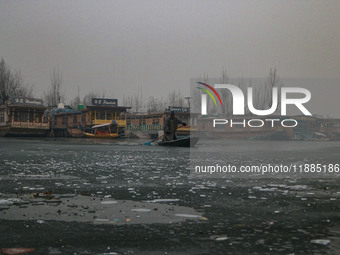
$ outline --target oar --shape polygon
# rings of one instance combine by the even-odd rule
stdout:
[[[158,140],[164,136],[164,135],[161,136],[151,141],[143,143],[145,144],[143,145],[151,145],[151,143],[152,143],[157,140]],[[184,126],[182,125],[178,127],[178,129]]]
[[[165,135],[161,135],[163,136],[158,137],[155,139],[151,141],[144,143],[144,145],[152,145],[150,144],[157,140],[163,137]]]

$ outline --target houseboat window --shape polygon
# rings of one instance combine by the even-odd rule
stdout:
[[[43,112],[39,112],[41,113],[36,114],[36,122],[44,122],[45,118],[45,116]]]
[[[20,121],[20,112],[16,112],[18,111],[14,112],[14,121]]]
[[[113,114],[108,112],[107,115],[107,120],[113,120]]]
[[[29,112],[28,115],[29,122],[33,122],[34,120],[34,116],[33,112]]]
[[[105,112],[100,112],[99,117],[100,120],[105,120]]]
[[[25,122],[29,120],[29,113],[27,112],[16,112],[17,114],[17,120],[15,121],[24,122]]]
[[[68,123],[68,119],[66,118],[69,116],[65,115],[62,117],[62,124],[65,125]]]
[[[73,115],[73,127],[76,127],[77,125],[77,117],[74,113]]]

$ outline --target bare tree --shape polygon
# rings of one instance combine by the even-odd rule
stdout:
[[[92,105],[92,99],[95,98],[99,98],[100,96],[100,94],[96,92],[93,91],[88,93],[83,97],[83,99],[82,103],[85,105]]]
[[[142,112],[143,106],[142,100],[138,92],[138,95],[135,95],[133,98],[133,105],[135,109],[135,112],[140,113]]]
[[[82,102],[80,98],[80,90],[78,85],[77,90],[77,96],[72,99],[71,98],[70,105],[73,109],[78,109],[78,105],[82,104]]]
[[[78,96],[74,97],[72,100],[71,98],[70,105],[73,109],[77,109],[78,107],[79,104],[80,106],[81,102],[80,98],[80,97]]]
[[[221,94],[223,103],[222,112],[224,115],[229,116],[232,114],[232,97],[231,93],[227,90],[223,89],[220,93]],[[227,72],[224,68],[224,70],[222,70],[222,76],[221,81],[220,79],[221,84],[229,84],[229,78],[227,74]]]
[[[255,109],[263,109],[263,97],[264,93],[262,93],[263,91],[263,85],[258,83],[253,82],[253,80],[251,79],[249,79],[249,87],[251,87],[253,89],[252,102]]]
[[[279,83],[279,79],[280,79],[278,75],[277,74],[277,70],[275,67],[273,70],[271,67],[268,75],[266,79],[266,83],[272,88],[272,87],[276,87]]]
[[[197,86],[192,86],[191,89],[191,94],[190,92],[192,99],[191,107],[190,111],[194,113],[197,113],[201,111],[201,90],[199,90],[195,87]]]
[[[129,111],[134,112],[135,112],[135,110],[133,106],[133,100],[131,96],[127,96],[129,97],[123,97],[123,104],[124,106],[128,106],[131,107],[131,110]]]
[[[5,62],[3,58],[2,57],[0,64],[0,105],[2,105],[6,103],[10,98],[15,97],[32,97],[32,88],[27,85],[25,85],[22,76],[19,72],[12,72],[9,67]]]
[[[273,101],[272,95],[272,91],[274,87],[278,87],[278,91],[279,91],[280,83],[279,84],[280,79],[278,75],[277,74],[277,69],[275,68],[270,68],[270,69],[269,73],[265,80],[265,92],[264,90],[265,96],[264,107],[269,108],[272,106],[272,99]],[[280,111],[280,107],[278,104],[277,111]],[[278,96],[280,96],[279,94]]]
[[[49,90],[45,93],[44,92],[44,97],[47,104],[51,106],[57,106],[58,104],[59,103],[64,100],[64,95],[62,92],[62,86],[63,80],[62,73],[59,72],[59,68],[56,70],[54,67],[53,72],[50,76],[51,85]]]
[[[131,107],[131,109],[130,111],[134,113],[139,113],[141,110],[141,105],[142,105],[140,97],[137,95],[133,95],[135,96],[129,95],[131,96],[124,97],[123,100],[123,105]]]
[[[154,96],[150,96],[147,100],[146,102],[147,112],[149,113],[156,112],[160,112],[165,110],[167,106],[167,102],[162,98],[158,99],[153,97]]]
[[[175,90],[171,92],[169,92],[168,97],[168,106],[176,106],[183,107],[185,104],[185,100],[183,96],[182,96],[180,91],[176,92]]]

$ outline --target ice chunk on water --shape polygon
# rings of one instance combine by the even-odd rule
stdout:
[[[287,186],[288,189],[295,190],[304,190],[308,189],[308,186],[306,185],[295,185],[291,186]]]
[[[147,202],[153,203],[166,202],[177,202],[181,200],[179,199],[153,199],[155,200],[144,201]]]
[[[109,222],[109,219],[102,219],[98,218],[96,219],[95,220],[95,221],[102,222]]]
[[[30,201],[25,201],[19,198],[9,198],[8,201],[12,202],[14,204],[19,205],[24,204],[28,204],[29,202]]]
[[[331,241],[326,239],[315,239],[310,241],[312,242],[310,243],[324,245],[328,245]]]
[[[0,202],[0,206],[13,205],[13,202],[10,201],[5,199],[1,199]]]
[[[216,241],[223,241],[228,240],[228,237],[226,236],[218,236],[213,239]]]
[[[198,215],[184,214],[175,214],[175,216],[179,217],[194,218],[200,218],[203,216]]]
[[[115,201],[102,201],[101,204],[106,205],[116,204],[119,202]]]
[[[136,212],[149,212],[152,210],[150,209],[138,208],[136,209],[131,209],[131,211]]]

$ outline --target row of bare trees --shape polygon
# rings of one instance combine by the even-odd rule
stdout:
[[[256,109],[267,109],[271,107],[272,103],[272,88],[282,86],[276,68],[271,68],[267,76],[263,79],[247,79],[243,77],[235,79],[229,78],[226,70],[222,70],[221,78],[215,82],[223,84],[230,84],[237,85],[244,93],[246,96],[248,87],[253,87],[253,104]],[[166,98],[156,98],[152,95],[144,99],[139,90],[137,94],[128,96],[123,98],[123,105],[131,107],[130,112],[139,113],[147,113],[164,111],[169,106],[178,106],[187,107],[188,103],[179,90],[178,92],[174,91],[170,92]],[[211,100],[207,102],[211,105],[207,108],[216,113],[219,111],[225,115],[232,115],[232,107],[233,101],[231,93],[226,90],[221,90],[220,93],[222,99],[223,105],[222,109],[217,109]],[[200,106],[200,92],[198,89],[191,91],[191,101],[193,108],[191,109],[199,112]],[[92,98],[99,97],[105,97],[105,95],[93,92],[91,92],[84,96],[82,101],[76,98],[71,102],[80,102],[86,105],[91,104]],[[209,79],[208,74],[204,73],[203,76],[198,80],[209,83]],[[246,114],[250,113],[246,108]],[[278,106],[277,111],[280,110]]]
[[[159,112],[163,111],[169,106],[173,106],[188,107],[187,103],[181,93],[182,92],[171,91],[166,98],[160,97],[162,98],[156,98],[153,96],[149,96],[148,98],[144,98],[140,95],[131,95],[123,98],[123,105],[131,107],[131,112],[138,113],[146,113]]]
[[[80,97],[78,91],[78,96],[77,96],[70,101],[70,105],[73,109],[77,109],[77,106],[81,104],[84,105],[91,105],[92,103],[92,99],[95,98],[106,98],[106,96],[104,92],[100,93],[93,91],[91,91],[83,96],[83,98]]]
[[[256,109],[267,109],[271,107],[272,103],[272,91],[273,87],[281,87],[280,80],[276,68],[271,68],[266,78],[261,80],[247,79],[243,78],[233,79],[229,78],[226,70],[222,71],[221,78],[212,82],[237,85],[246,95],[247,87],[253,87],[253,104]],[[174,91],[170,92],[166,98],[156,98],[152,96],[145,98],[142,95],[141,90],[138,90],[138,94],[128,96],[123,98],[123,105],[131,107],[131,112],[139,113],[164,111],[169,106],[188,106],[188,102],[186,102],[184,96],[179,92]],[[0,105],[5,104],[11,97],[32,97],[32,87],[24,83],[22,76],[19,72],[12,71],[2,58],[0,64]],[[52,106],[56,106],[65,100],[65,95],[63,92],[63,76],[57,67],[50,76],[50,86],[44,94],[44,98],[45,104]],[[224,107],[217,109],[212,100],[208,100],[209,108],[211,113],[219,112],[228,116],[232,115],[232,109],[233,101],[231,93],[226,90],[221,90],[220,93]],[[78,90],[78,96],[74,98],[69,102],[75,110],[79,104],[89,105],[92,103],[92,99],[100,97],[105,98],[105,93],[100,94],[96,92],[87,93],[81,100]],[[195,89],[191,91],[191,102],[192,110],[199,112],[200,108],[200,97],[201,91]],[[199,80],[208,83],[212,81],[208,78],[208,74],[204,73]]]

